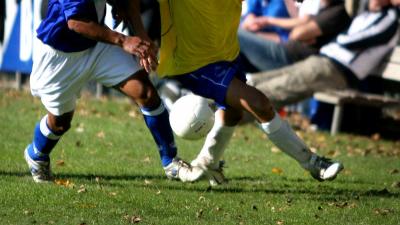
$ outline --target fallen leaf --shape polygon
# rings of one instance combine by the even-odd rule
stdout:
[[[398,181],[394,182],[391,186],[391,187],[396,188],[400,188],[400,181]]]
[[[336,150],[332,150],[328,152],[327,155],[332,158],[335,158],[340,155],[340,151]]]
[[[281,168],[275,167],[273,168],[272,169],[272,173],[280,175],[284,172],[283,171]]]
[[[201,218],[203,214],[203,209],[200,209],[197,213],[196,211],[196,216],[197,218]]]
[[[105,136],[105,135],[104,131],[101,131],[99,132],[95,135],[99,138],[104,138]]]
[[[117,192],[110,192],[109,195],[114,196],[118,195],[117,194]]]
[[[66,179],[55,179],[55,184],[66,187],[71,188],[75,187],[74,186],[74,185],[70,180]]]
[[[394,210],[389,208],[376,208],[373,210],[375,214],[385,216],[391,213],[394,213]]]
[[[64,166],[65,164],[64,160],[57,160],[56,163],[57,166]]]
[[[145,179],[144,181],[145,185],[149,185],[152,184],[152,181]]]
[[[317,149],[313,147],[311,147],[309,148],[311,152],[316,153],[317,153]]]
[[[284,223],[284,221],[283,220],[280,220],[276,221],[276,224],[279,225],[283,225]]]
[[[124,219],[128,220],[129,223],[133,224],[141,222],[141,218],[138,216],[134,216],[126,215],[125,214]]]
[[[81,185],[77,192],[78,193],[85,193],[87,191],[85,187],[83,186],[85,185]]]
[[[133,118],[137,118],[139,114],[138,113],[136,110],[131,110],[128,115]]]
[[[373,141],[378,141],[382,138],[381,137],[379,133],[376,133],[372,135],[371,138]]]
[[[33,215],[34,214],[33,211],[25,210],[23,212],[24,215]]]
[[[278,148],[274,146],[272,147],[271,148],[271,152],[274,153],[279,153],[280,152],[279,148]]]
[[[146,156],[142,161],[146,163],[150,163],[151,162],[151,158],[148,156]]]
[[[85,129],[84,130],[84,125],[85,124],[82,123],[78,124],[78,125],[76,129],[75,129],[77,133],[83,133]]]

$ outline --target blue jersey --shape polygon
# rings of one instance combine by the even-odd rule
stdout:
[[[105,12],[105,0],[49,0],[47,14],[37,30],[37,37],[44,43],[58,50],[65,52],[79,52],[95,46],[97,41],[89,39],[69,29],[67,23],[69,19],[78,18],[82,18],[98,22],[103,23]]]
[[[282,0],[247,0],[247,14],[251,13],[257,16],[265,16],[277,18],[289,18],[290,16],[287,10],[285,2]],[[269,26],[265,28],[261,31],[270,32],[275,32],[280,36],[282,40],[287,40],[289,33],[289,31],[279,27],[273,26]]]

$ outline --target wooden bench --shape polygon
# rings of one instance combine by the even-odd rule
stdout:
[[[331,135],[335,135],[340,129],[341,122],[343,114],[343,109],[346,104],[361,105],[365,106],[378,107],[382,107],[392,105],[400,105],[400,100],[394,98],[381,95],[360,92],[355,90],[347,89],[349,90],[332,90],[314,93],[314,98],[318,101],[334,105],[334,111],[330,131]],[[400,45],[394,49],[394,51],[384,61],[381,66],[374,71],[373,74],[377,75],[383,79],[391,80],[400,82]]]

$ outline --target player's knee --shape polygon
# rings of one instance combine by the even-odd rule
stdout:
[[[253,111],[257,113],[260,118],[264,118],[269,119],[273,117],[274,113],[273,111],[274,111],[273,107],[270,101],[265,95],[260,92],[254,97],[255,97],[251,103]]]
[[[62,135],[68,131],[71,127],[71,122],[62,122],[64,123],[58,124],[53,128],[53,131],[58,135]]]
[[[225,114],[224,121],[225,125],[230,126],[236,126],[242,120],[243,116],[243,111],[235,110],[237,111],[231,112],[233,111],[229,111],[229,113]]]

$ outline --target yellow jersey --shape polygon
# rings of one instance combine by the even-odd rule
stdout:
[[[196,70],[208,64],[220,61],[232,61],[238,56],[240,49],[237,37],[237,31],[240,21],[242,0],[159,0],[160,5],[161,23],[161,44],[158,71],[159,76],[171,76],[185,74]]]

